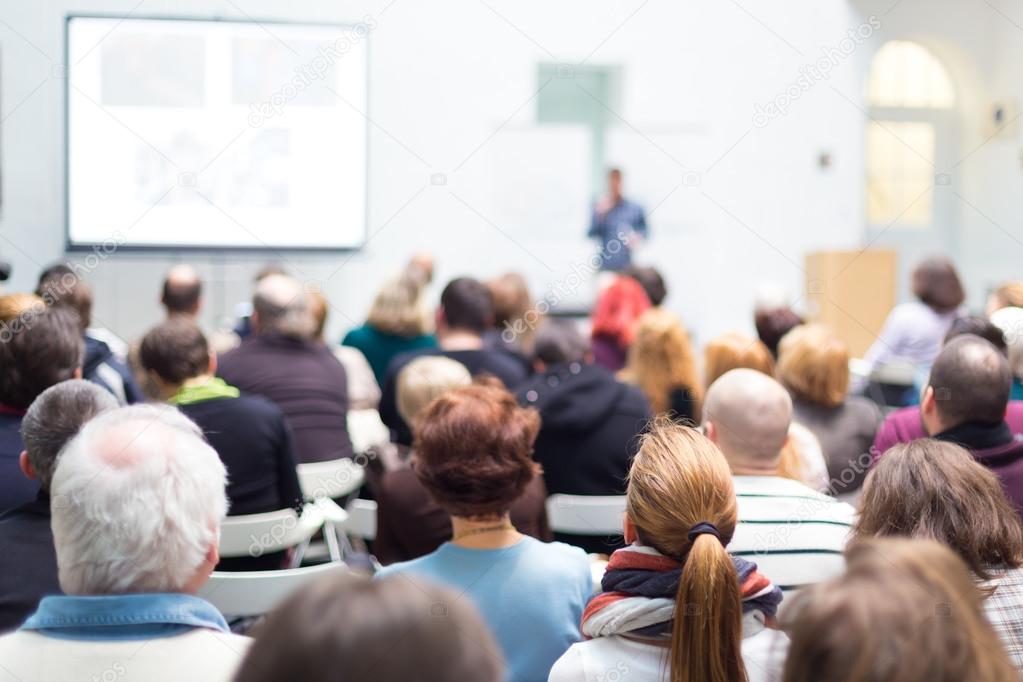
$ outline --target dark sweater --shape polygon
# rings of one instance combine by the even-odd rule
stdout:
[[[294,438],[294,450],[298,462],[326,461],[353,456],[352,447],[347,430],[348,396],[345,370],[331,351],[319,342],[289,338],[275,333],[266,333],[249,337],[237,348],[219,358],[218,375],[243,392],[261,395],[276,404],[283,413]]]
[[[997,475],[1009,500],[1020,514],[1023,515],[1023,435],[1015,435],[1005,421],[993,424],[978,422],[970,422],[954,427],[934,436],[938,440],[955,443],[971,451],[974,458]]]
[[[37,482],[26,478],[21,471],[18,458],[24,447],[20,432],[22,413],[1,408],[0,413],[0,513],[15,508],[34,500],[39,488]]]
[[[51,526],[50,501],[47,493],[39,492],[35,500],[0,515],[0,576],[0,633],[15,629],[36,609],[40,599],[45,595],[60,594],[57,565]]]
[[[391,430],[392,440],[398,444],[407,446],[412,444],[412,431],[398,412],[396,402],[396,391],[397,377],[403,367],[416,358],[429,355],[443,356],[458,362],[467,368],[471,375],[490,374],[501,380],[509,390],[514,391],[528,376],[528,371],[521,363],[503,351],[483,349],[479,350],[468,350],[446,351],[439,349],[427,349],[397,356],[390,364],[385,381],[382,386],[382,393],[379,408],[381,419]]]
[[[290,507],[301,508],[302,494],[297,475],[291,434],[283,415],[277,406],[262,397],[242,395],[236,398],[218,398],[180,405],[179,409],[202,428],[204,435],[223,461],[228,473],[227,495],[230,501],[229,515],[241,515],[273,511]]]

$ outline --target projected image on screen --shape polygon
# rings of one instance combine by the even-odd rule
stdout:
[[[129,245],[161,247],[350,248],[363,244],[365,232],[366,172],[366,50],[368,25],[332,26],[232,22],[73,17],[68,24],[68,234],[71,245],[101,244],[116,238]]]

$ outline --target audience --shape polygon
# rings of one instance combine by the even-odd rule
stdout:
[[[389,364],[396,356],[409,352],[436,346],[436,341],[431,331],[430,313],[423,299],[425,284],[421,273],[417,268],[384,282],[374,300],[365,324],[349,331],[342,340],[343,345],[355,348],[362,352],[372,368],[378,385],[384,385]]]
[[[672,422],[661,422],[644,436],[630,474],[624,532],[630,545],[613,553],[602,581],[603,592],[592,599],[583,614],[582,631],[588,641],[573,645],[551,670],[550,682],[581,682],[596,679],[593,671],[621,672],[620,665],[626,666],[629,679],[703,682],[768,681],[779,666],[770,657],[775,644],[784,645],[783,638],[764,629],[772,626],[782,593],[747,560],[729,555],[727,548],[737,526],[737,505],[727,464],[718,449],[696,430]]]
[[[598,495],[619,495],[625,492],[627,474],[637,445],[637,436],[643,431],[650,416],[649,406],[640,389],[619,381],[604,368],[593,363],[586,341],[570,321],[547,319],[538,331],[534,345],[534,364],[536,375],[517,390],[519,403],[537,409],[542,420],[534,456],[542,467],[549,494]],[[556,538],[596,553],[608,553],[621,545],[621,538],[571,536],[558,534]]]
[[[1003,307],[991,314],[990,322],[993,327],[1000,332],[1007,354],[1012,376],[1012,387],[1010,393],[1010,400],[1023,400],[1023,308],[1017,307]]]
[[[56,559],[51,528],[50,487],[60,451],[88,420],[100,413],[117,407],[116,399],[104,389],[91,382],[75,379],[61,382],[43,391],[27,410],[21,425],[25,448],[18,459],[25,478],[39,482],[39,492],[35,500],[0,515],[0,545],[8,550],[0,554],[0,632],[15,629],[34,611],[43,595],[60,593]]]
[[[350,410],[376,410],[380,399],[380,389],[372,369],[362,352],[353,346],[339,345],[328,346],[335,356],[345,369]],[[326,343],[324,334],[329,304],[325,296],[319,291],[309,292],[309,302],[315,325],[313,337],[321,343]]]
[[[794,419],[811,430],[821,443],[827,463],[832,495],[853,494],[860,488],[870,463],[869,450],[881,421],[881,413],[876,405],[865,398],[848,395],[850,378],[848,350],[845,344],[821,325],[803,325],[792,330],[780,342],[777,369],[778,379],[792,395]]]
[[[63,308],[47,308],[39,298],[10,295],[0,298],[0,308],[4,313],[0,330],[0,399],[0,512],[31,503],[36,497],[39,489],[38,482],[23,477],[19,462],[24,445],[20,431],[25,413],[32,402],[47,388],[68,379],[81,377],[83,346],[78,319],[74,311]]]
[[[655,414],[667,416],[693,424],[699,422],[700,418],[702,388],[699,383],[696,367],[695,354],[687,331],[678,317],[669,311],[659,308],[652,308],[638,318],[635,338],[627,353],[627,362],[619,377],[637,386],[642,390]]]
[[[546,680],[552,665],[579,636],[578,626],[585,601],[593,589],[588,559],[581,550],[558,543],[546,544],[518,532],[510,521],[509,509],[540,470],[530,455],[540,422],[535,410],[519,408],[506,390],[485,386],[470,386],[451,390],[432,401],[416,420],[415,470],[423,486],[452,517],[452,540],[425,557],[383,568],[380,577],[401,575],[418,586],[423,581],[435,581],[457,589],[476,605],[503,650],[511,680]]]
[[[196,320],[201,307],[202,282],[195,268],[187,264],[177,264],[168,271],[163,284],[160,302],[165,309],[168,318],[179,315]]]
[[[173,408],[146,405],[113,410],[93,418],[63,450],[52,480],[52,526],[61,588],[66,596],[46,596],[17,632],[0,637],[0,660],[7,673],[24,682],[67,680],[104,671],[116,663],[117,679],[129,682],[230,679],[249,642],[229,632],[223,617],[212,605],[195,596],[217,563],[219,526],[227,508],[224,468],[213,449],[204,442],[197,427]]]
[[[636,280],[643,288],[652,306],[657,307],[661,306],[667,295],[667,288],[661,273],[655,268],[648,266],[643,266],[629,265],[622,273]]]
[[[520,362],[524,364],[529,372],[529,358],[536,329],[540,322],[541,316],[534,306],[534,301],[524,277],[517,273],[507,273],[486,283],[495,308],[493,326],[485,332],[483,337],[485,347],[493,349],[504,350]]]
[[[783,678],[784,682],[850,682],[857,680],[876,682],[1011,682],[1019,679],[982,611],[982,593],[974,586],[962,561],[938,543],[926,540],[873,540],[851,544],[847,555],[848,569],[845,575],[802,592],[785,612],[792,620],[785,625],[791,639]]]
[[[1015,666],[1023,670],[1023,523],[1001,489],[998,479],[992,472],[976,462],[959,446],[930,439],[924,439],[894,447],[868,476],[855,531],[856,537],[895,536],[936,540],[953,550],[967,565],[982,588],[991,593],[984,602],[985,613],[1002,640]]]
[[[377,504],[377,530],[373,544],[373,553],[382,564],[411,560],[430,553],[452,538],[451,516],[434,500],[415,472],[406,462],[402,465],[371,478],[371,488]],[[458,362],[445,357],[427,356],[414,359],[398,375],[397,406],[404,420],[414,426],[416,418],[433,400],[449,391],[473,383],[468,370]],[[511,522],[521,533],[543,540],[551,540],[547,525],[545,505],[547,493],[542,476],[534,476],[526,486],[521,496],[513,501],[510,511]]]
[[[99,384],[111,392],[121,405],[145,401],[145,396],[137,384],[124,358],[128,350],[126,344],[110,332],[91,328],[93,297],[91,287],[66,265],[59,264],[44,271],[40,277],[36,293],[49,305],[67,307],[77,313],[80,331],[85,343],[85,351],[82,367],[83,378]],[[117,357],[110,344],[115,342],[120,350]]]
[[[467,277],[453,279],[443,290],[436,316],[436,334],[439,348],[424,349],[400,355],[391,360],[382,388],[380,415],[384,423],[391,428],[394,441],[404,445],[411,445],[412,435],[410,427],[397,411],[395,400],[397,376],[405,365],[415,358],[424,355],[442,355],[465,365],[472,375],[490,374],[502,382],[511,390],[528,377],[528,369],[504,351],[484,348],[483,335],[493,324],[494,310],[489,290],[480,281]]]
[[[628,349],[635,337],[637,319],[652,306],[644,289],[635,279],[625,276],[615,276],[610,285],[600,293],[593,310],[591,320],[591,342],[594,359],[596,363],[613,372],[617,372],[625,366]]]
[[[759,340],[764,344],[774,358],[778,358],[778,345],[783,337],[793,329],[804,324],[804,319],[791,309],[782,299],[772,301],[760,301],[754,311],[754,321]]]
[[[345,682],[363,680],[378,682],[504,682],[501,653],[476,610],[451,589],[396,579],[373,581],[352,575],[330,576],[305,586],[290,597],[259,627],[257,635],[235,678],[236,682],[280,682],[284,680],[301,680],[305,682]]]
[[[841,575],[843,568],[842,555],[855,513],[853,508],[779,474],[781,452],[787,441],[793,408],[790,396],[780,384],[770,377],[751,369],[735,369],[721,376],[707,391],[704,416],[704,433],[724,454],[731,470],[738,503],[738,523],[728,551],[733,555],[755,557],[763,571],[785,590],[792,590]]]
[[[227,383],[245,393],[260,395],[276,404],[283,413],[294,438],[294,451],[299,462],[329,461],[352,456],[353,452],[347,429],[348,397],[346,372],[331,351],[314,338],[316,323],[311,311],[309,298],[298,281],[286,275],[270,274],[258,282],[253,301],[252,329],[254,333],[243,340],[240,346],[220,357],[217,372]]]

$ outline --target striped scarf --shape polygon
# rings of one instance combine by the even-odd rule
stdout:
[[[588,638],[624,635],[647,639],[670,639],[675,611],[675,600],[684,565],[646,546],[634,544],[612,553],[602,581],[602,592],[591,599],[583,613],[581,631]],[[758,571],[756,564],[738,557],[732,557],[741,587],[744,635],[748,636],[765,627],[776,627],[775,615],[783,593]]]

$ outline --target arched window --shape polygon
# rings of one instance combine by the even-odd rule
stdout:
[[[955,91],[947,71],[939,59],[923,46],[909,41],[896,40],[886,43],[872,59],[867,84],[867,99],[871,112],[866,132],[867,170],[867,220],[873,226],[929,227],[934,221],[934,197],[935,171],[942,145],[948,141],[951,118],[948,113],[955,106]]]

